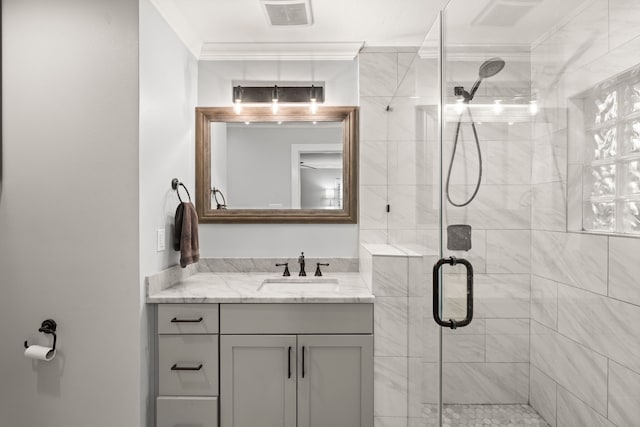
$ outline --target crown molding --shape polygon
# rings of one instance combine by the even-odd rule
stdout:
[[[265,60],[285,60],[289,61],[302,60],[353,60],[363,46],[363,42],[317,43],[297,43],[204,43],[198,59],[210,61]]]

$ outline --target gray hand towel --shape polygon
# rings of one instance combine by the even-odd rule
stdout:
[[[174,236],[174,249],[181,251],[180,264],[183,268],[190,264],[195,263],[199,261],[198,219],[194,205],[189,202],[182,202],[176,210]]]

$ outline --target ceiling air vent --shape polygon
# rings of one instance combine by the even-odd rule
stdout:
[[[477,26],[508,27],[514,26],[519,20],[542,2],[542,0],[491,0],[472,22],[472,25]]]
[[[260,0],[265,10],[269,23],[273,26],[307,26],[312,24],[311,4],[309,0]]]

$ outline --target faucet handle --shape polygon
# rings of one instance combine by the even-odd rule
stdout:
[[[316,270],[314,275],[317,276],[322,276],[322,272],[321,271],[320,266],[328,266],[331,264],[327,263],[316,263],[317,265]]]
[[[288,267],[288,263],[276,263],[275,266],[280,267],[280,266],[284,266],[285,268],[283,274],[283,276],[290,276],[290,273]]]

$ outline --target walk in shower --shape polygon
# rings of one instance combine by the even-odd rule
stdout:
[[[637,426],[640,389],[640,269],[637,256],[640,248],[640,8],[635,0],[568,0],[479,1],[451,0],[429,31],[420,49],[364,49],[361,59],[361,105],[362,133],[361,241],[388,244],[423,261],[419,284],[411,283],[411,264],[406,302],[376,295],[383,341],[395,327],[402,336],[401,320],[406,321],[406,353],[383,350],[376,353],[376,394],[376,426],[475,426],[480,425]],[[372,86],[362,75],[388,62],[394,51],[397,84],[392,92],[375,92],[383,75]],[[375,216],[373,207],[386,201],[387,216]],[[397,314],[393,325],[384,319],[386,309]],[[401,411],[386,402],[403,402],[407,405]],[[392,373],[407,380],[394,382]]]

